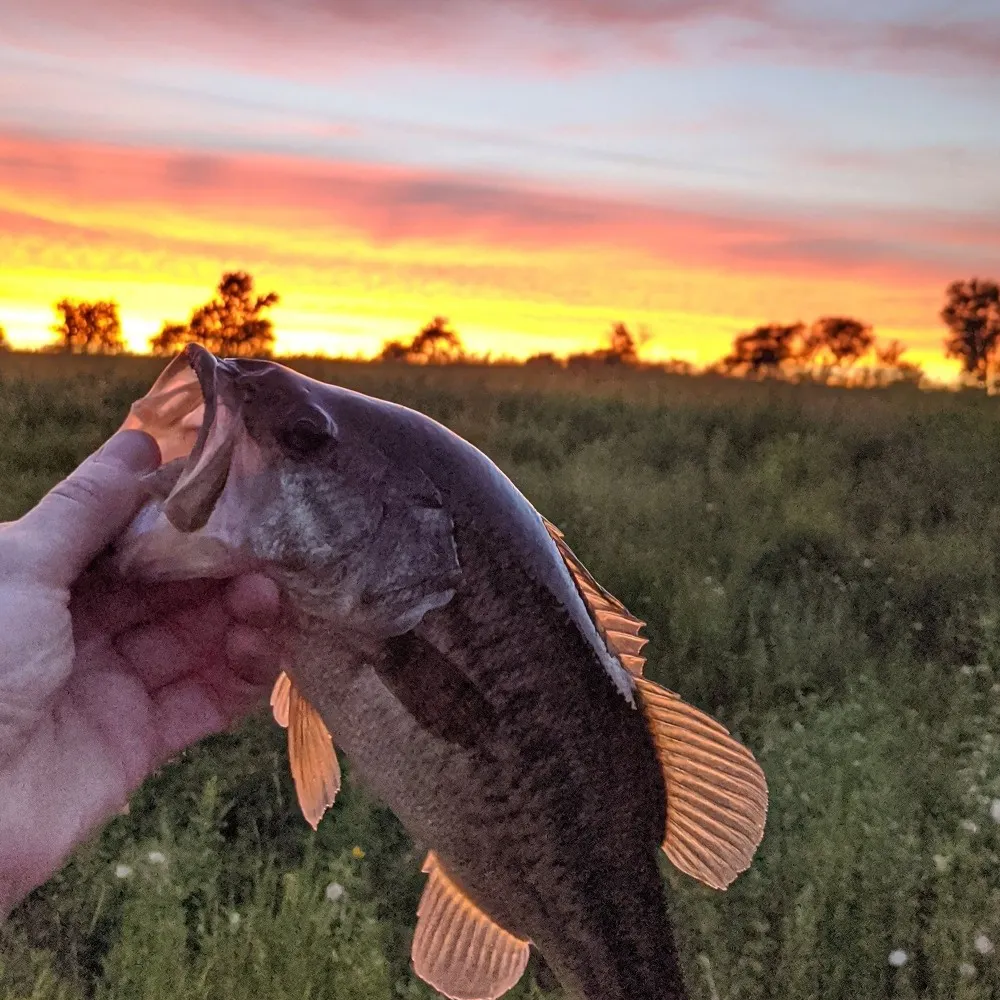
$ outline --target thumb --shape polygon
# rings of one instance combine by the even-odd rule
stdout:
[[[141,475],[156,468],[161,460],[155,439],[142,431],[126,430],[115,434],[17,522],[17,531],[31,552],[36,553],[36,574],[55,586],[69,587],[99,552],[114,540],[127,525],[146,495],[140,480]]]

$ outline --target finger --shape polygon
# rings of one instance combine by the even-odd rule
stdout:
[[[242,623],[234,623],[227,633],[226,642],[227,661],[232,670],[242,679],[252,684],[272,686],[280,670],[281,643],[275,638],[258,629]]]
[[[223,667],[208,671],[195,677],[183,678],[163,688],[152,696],[160,736],[162,760],[169,757],[211,734],[223,731],[257,706],[264,703],[268,688],[242,681],[228,668]]]
[[[219,605],[224,587],[224,581],[204,579],[150,583],[120,577],[103,569],[85,572],[71,590],[71,609],[74,621],[74,634],[80,643],[96,635],[115,637],[131,628],[145,623],[162,624],[173,621],[178,612],[194,606],[203,607],[212,602]]]
[[[154,439],[144,432],[130,430],[116,433],[16,523],[18,534],[35,557],[37,577],[54,586],[68,587],[82,572],[95,556],[123,530],[144,498],[145,491],[138,477],[156,468],[159,462],[159,451]]]
[[[260,573],[251,573],[237,578],[230,582],[226,589],[225,600],[228,609],[236,620],[265,626],[277,620],[280,613],[280,593],[277,584],[270,578]]]

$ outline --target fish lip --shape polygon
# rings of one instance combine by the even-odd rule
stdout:
[[[223,362],[205,347],[197,343],[188,343],[182,353],[185,360],[197,377],[204,404],[204,415],[194,444],[187,458],[185,469],[194,469],[199,461],[215,421],[219,398],[217,379],[218,371]]]
[[[174,527],[184,533],[190,533],[203,528],[219,496],[210,499],[206,508],[198,511],[177,498],[192,487],[199,469],[210,443],[221,434],[224,439],[228,433],[225,426],[220,426],[220,408],[237,417],[239,407],[228,388],[231,380],[219,379],[224,374],[233,375],[232,364],[218,358],[201,344],[190,343],[181,351],[181,356],[196,376],[203,405],[203,414],[194,443],[186,457],[182,473],[165,500],[164,513]],[[214,447],[225,449],[224,441],[219,441]],[[200,498],[199,507],[206,499]],[[219,489],[224,485],[224,478]]]

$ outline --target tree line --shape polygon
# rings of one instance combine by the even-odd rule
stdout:
[[[722,374],[755,378],[804,378],[858,385],[882,385],[897,381],[919,383],[924,375],[919,365],[905,358],[905,347],[897,341],[879,342],[871,326],[851,317],[825,316],[812,323],[766,324],[736,335],[728,354],[706,370]],[[266,312],[280,301],[277,293],[257,294],[253,277],[245,271],[225,272],[210,301],[194,310],[186,323],[167,321],[148,344],[153,355],[170,356],[191,340],[199,342],[218,355],[245,357],[272,357],[275,338],[273,323]],[[1000,286],[996,281],[973,278],[948,284],[940,316],[948,331],[943,344],[946,356],[959,360],[965,381],[983,388],[996,388],[1000,380]],[[59,320],[52,328],[57,338],[42,351],[75,354],[120,354],[126,351],[116,302],[107,300],[87,302],[62,299],[54,307]],[[380,362],[418,364],[489,363],[491,358],[470,354],[447,317],[438,315],[407,339],[386,340],[376,360]],[[641,329],[636,335],[620,321],[608,329],[603,346],[562,359],[547,353],[532,355],[525,364],[576,367],[607,365],[656,367],[680,374],[694,374],[694,366],[679,360],[651,366],[640,361],[640,349],[650,335]],[[10,347],[0,326],[0,351]]]

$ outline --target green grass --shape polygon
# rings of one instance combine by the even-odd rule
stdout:
[[[649,675],[718,717],[752,747],[770,779],[771,807],[765,838],[752,868],[726,893],[712,892],[669,870],[670,895],[692,995],[701,998],[1000,998],[999,953],[982,954],[983,936],[1000,947],[1000,827],[989,814],[1000,789],[1000,414],[996,401],[972,394],[855,391],[637,373],[546,372],[515,368],[427,370],[302,361],[307,373],[414,406],[443,421],[492,456],[545,515],[557,523],[597,578],[649,623]],[[408,973],[407,950],[422,882],[421,855],[388,812],[369,801],[350,781],[315,835],[298,817],[285,763],[282,732],[262,718],[193,750],[151,780],[116,821],[0,928],[0,999],[368,998],[433,996]],[[9,357],[0,365],[0,519],[16,516],[109,433],[162,367],[158,361]],[[535,963],[514,996],[558,996],[547,973]],[[331,883],[345,888],[336,903],[325,896]],[[898,948],[908,957],[897,969],[887,959]]]

